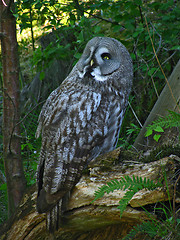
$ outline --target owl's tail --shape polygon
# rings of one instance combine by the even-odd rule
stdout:
[[[60,220],[62,213],[61,215],[61,211],[62,199],[61,199],[56,206],[51,209],[47,214],[46,221],[46,226],[48,231],[52,233],[54,233],[60,226],[61,218]]]
[[[64,213],[67,209],[67,204],[69,200],[70,194],[70,192],[69,192],[61,199],[60,200],[47,214],[46,221],[46,226],[47,230],[51,233],[53,233],[59,229],[65,222],[64,222],[65,220]]]

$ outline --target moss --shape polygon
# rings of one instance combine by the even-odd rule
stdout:
[[[107,172],[114,171],[114,166],[119,165],[119,166],[123,165],[121,169],[122,173],[125,173],[127,169],[133,169],[132,163],[136,162],[138,163],[142,162],[147,163],[156,161],[165,157],[167,157],[171,155],[172,154],[178,156],[180,156],[180,145],[173,146],[171,145],[163,145],[159,147],[150,152],[148,156],[145,156],[143,152],[136,152],[132,150],[127,150],[119,148],[111,152],[105,154],[98,157],[88,165],[88,169],[84,170],[83,175],[89,175],[89,169],[92,168],[98,168],[99,172]],[[93,175],[91,176],[95,176],[97,175]]]
[[[145,157],[143,157],[142,156],[141,161],[147,163],[156,161],[165,157],[167,157],[171,155],[172,154],[177,156],[180,157],[180,145],[172,146],[174,145],[161,145],[161,146],[157,148],[150,152],[149,156]]]
[[[140,154],[131,150],[127,150],[121,149],[121,154],[120,152],[119,158],[117,162],[118,163],[125,161],[131,161],[129,162],[134,161],[138,161],[139,157],[140,159]]]

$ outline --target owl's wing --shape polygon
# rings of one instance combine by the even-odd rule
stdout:
[[[103,111],[103,108],[99,109],[99,107],[102,101],[100,93],[90,92],[85,89],[81,89],[78,91],[72,88],[70,91],[61,93],[60,89],[55,90],[50,96],[44,106],[40,115],[38,132],[42,128],[42,146],[40,156],[40,162],[38,168],[38,172],[37,176],[39,201],[40,206],[38,211],[41,212],[47,211],[50,206],[54,204],[79,181],[81,174],[86,162],[97,156],[100,153],[104,138],[107,132],[106,126],[106,122],[109,116],[107,111]],[[44,208],[42,202],[45,197]],[[96,115],[101,116],[96,119]]]

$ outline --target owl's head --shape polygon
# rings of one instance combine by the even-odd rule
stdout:
[[[84,78],[87,74],[95,80],[95,81],[104,82],[113,80],[114,81],[124,80],[126,82],[128,81],[131,86],[133,73],[132,61],[129,53],[124,45],[120,42],[115,39],[107,37],[95,37],[88,42],[81,57],[76,66],[78,70],[79,77]]]

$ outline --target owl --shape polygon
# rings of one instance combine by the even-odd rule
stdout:
[[[74,67],[71,72],[58,88],[52,92],[43,106],[39,118],[39,123],[37,128],[36,137],[42,136],[42,142],[38,167],[37,176],[38,195],[37,196],[37,212],[42,213],[47,212],[47,228],[52,232],[59,228],[61,224],[61,220],[69,194],[72,189],[81,178],[82,171],[92,159],[96,158],[100,154],[113,150],[116,146],[122,122],[127,105],[129,95],[131,90],[133,75],[133,69],[131,57],[124,45],[115,39],[107,37],[95,37],[88,42],[81,57]]]

